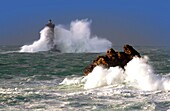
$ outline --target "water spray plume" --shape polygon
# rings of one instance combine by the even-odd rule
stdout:
[[[97,36],[92,36],[91,33],[90,27],[91,23],[92,22],[85,19],[83,20],[76,20],[71,22],[70,27],[69,29],[64,28],[62,25],[55,26],[54,28],[50,27],[47,25],[40,33],[40,39],[36,41],[32,44],[30,45],[26,45],[22,46],[20,52],[31,52],[48,51],[53,49],[54,48],[55,48],[63,53],[72,53],[91,52],[103,52],[112,46],[112,43],[108,40],[104,38],[100,38]],[[53,38],[52,41],[51,43],[51,38]]]
[[[129,85],[144,91],[164,90],[170,90],[170,85],[169,87],[170,81],[170,79],[166,77],[158,75],[155,74],[153,68],[148,63],[148,58],[149,57],[145,56],[142,58],[134,57],[127,65],[124,71],[122,68],[116,67],[111,67],[108,69],[104,68],[100,66],[95,67],[92,72],[85,77],[85,83],[84,87],[85,89],[89,89],[103,86],[112,85],[116,83],[117,84],[125,83]]]

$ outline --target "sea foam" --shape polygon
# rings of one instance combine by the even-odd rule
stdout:
[[[82,20],[78,20],[72,21],[69,28],[65,28],[63,25],[59,25],[54,28],[54,31],[51,31],[49,27],[46,26],[45,28],[41,30],[40,35],[40,39],[34,42],[30,45],[26,45],[22,46],[20,52],[31,52],[46,51],[51,50],[53,47],[54,46],[63,53],[72,53],[91,52],[104,52],[108,49],[111,48],[112,44],[110,41],[104,38],[101,38],[97,36],[92,36],[91,33],[90,24],[91,26],[91,21],[86,20],[88,19],[84,19]],[[47,38],[54,38],[53,41],[54,44],[51,44],[49,39]]]
[[[158,75],[155,74],[153,69],[151,65],[148,64],[148,57],[146,56],[142,58],[135,57],[125,66],[125,70],[122,69],[118,67],[111,67],[108,69],[106,69],[100,66],[95,67],[93,71],[86,77],[86,81],[84,87],[85,89],[89,89],[103,86],[110,85],[117,83],[125,83],[138,89],[146,91],[161,90],[170,90],[170,79],[167,77],[162,76]]]
[[[105,86],[114,85],[121,85],[123,84],[127,86],[136,88],[143,91],[150,91],[163,90],[167,91],[170,90],[170,78],[167,76],[159,75],[155,74],[154,70],[150,64],[148,63],[149,59],[146,55],[142,58],[135,57],[125,66],[125,70],[119,67],[111,67],[108,69],[101,66],[96,66],[91,73],[90,73],[82,79],[80,78],[75,79],[77,78],[69,79],[69,80],[67,79],[62,82],[62,84],[69,85],[78,83],[77,80],[80,83],[84,83],[84,89],[91,89]]]

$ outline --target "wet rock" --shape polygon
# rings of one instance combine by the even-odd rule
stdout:
[[[124,45],[123,50],[124,48],[124,52],[117,52],[113,49],[112,48],[106,51],[106,55],[101,56],[97,56],[93,61],[92,63],[85,67],[85,69],[83,71],[84,75],[88,75],[89,73],[93,71],[93,70],[97,65],[101,65],[106,68],[118,66],[124,69],[124,65],[125,67],[129,61],[133,59],[133,57],[138,56],[136,57],[141,57],[139,53],[131,46],[127,44],[128,45]]]

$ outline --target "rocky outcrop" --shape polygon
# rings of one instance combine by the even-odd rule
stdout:
[[[131,46],[127,44],[128,45],[124,45],[123,50],[124,48],[124,52],[117,52],[113,49],[112,48],[106,51],[106,55],[96,57],[92,62],[92,63],[85,67],[85,69],[83,71],[84,75],[88,75],[97,65],[101,65],[106,68],[118,66],[124,69],[124,65],[125,67],[126,65],[129,61],[133,59],[134,56],[141,57],[139,53]]]

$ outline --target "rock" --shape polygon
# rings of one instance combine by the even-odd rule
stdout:
[[[123,49],[124,47],[124,52],[128,55],[131,60],[134,56],[141,57],[139,53],[131,46],[127,44],[128,45],[124,45]]]
[[[83,70],[83,74],[86,76],[91,72],[92,72],[94,68],[96,65],[95,66],[92,62],[92,64],[90,64],[84,68],[86,69]]]
[[[127,44],[128,45],[124,45],[123,50],[124,48],[124,52],[117,52],[113,49],[112,48],[106,51],[106,55],[96,57],[91,64],[90,64],[86,67],[85,68],[83,71],[84,75],[88,75],[89,73],[93,71],[93,70],[97,65],[101,65],[106,68],[118,66],[124,69],[124,65],[125,67],[129,61],[133,59],[134,56],[141,57],[139,53],[131,46]]]

